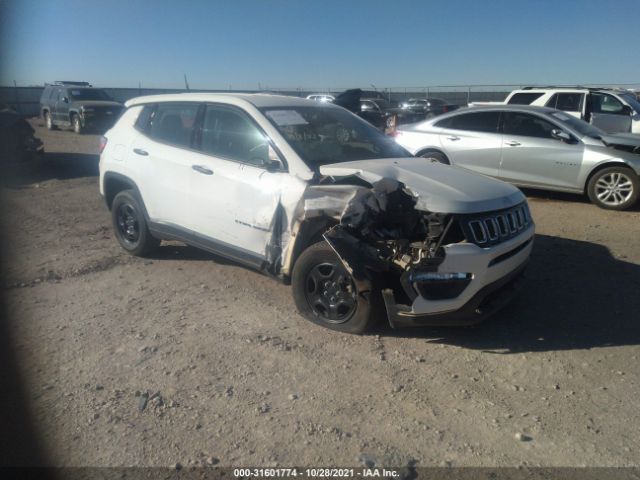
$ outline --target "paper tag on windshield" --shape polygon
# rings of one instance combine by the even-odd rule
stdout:
[[[267,112],[267,114],[278,126],[301,125],[307,125],[308,123],[297,111],[293,110],[272,110]]]

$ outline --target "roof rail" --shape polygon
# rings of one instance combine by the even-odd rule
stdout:
[[[548,89],[556,89],[560,90],[565,89],[579,89],[591,91],[612,90],[616,89],[609,87],[588,87],[579,85],[573,86],[555,86],[551,85],[549,86],[527,86],[522,88],[522,90]]]
[[[77,86],[92,87],[92,86],[89,82],[83,81],[55,81],[54,80],[53,85],[62,86]]]

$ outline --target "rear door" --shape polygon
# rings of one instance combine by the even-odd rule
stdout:
[[[235,106],[219,104],[207,104],[202,123],[201,139],[199,143],[198,168],[191,173],[191,206],[194,228],[198,233],[222,243],[224,248],[230,247],[238,252],[246,254],[249,260],[264,257],[274,226],[280,198],[282,181],[289,174],[279,171],[272,171],[266,167],[269,160],[269,141],[265,134],[246,112]]]
[[[516,112],[504,111],[503,116],[503,142],[500,178],[509,182],[534,187],[542,187],[551,186],[563,188],[577,188],[584,146],[576,138],[574,143],[566,143],[552,137],[552,130],[562,128],[538,116],[524,112]]]
[[[565,112],[577,118],[582,119],[586,93],[582,92],[560,92],[555,94],[549,99],[545,105],[547,107],[554,108]]]
[[[502,147],[502,134],[498,132],[500,111],[486,111],[478,112],[471,110],[467,112],[444,119],[434,125],[443,128],[439,136],[441,146],[450,160],[451,164],[463,167],[484,174],[498,177],[500,169],[500,151]]]
[[[611,94],[599,92],[594,92],[590,94],[591,106],[591,114],[590,123],[599,128],[609,133],[630,132],[631,130],[632,119],[628,110],[624,108],[624,104],[617,98]]]
[[[130,168],[136,170],[135,178],[139,179],[138,185],[151,220],[169,226],[175,226],[183,228],[190,228],[191,211],[190,198],[190,182],[193,164],[197,162],[193,159],[199,156],[192,148],[195,131],[194,127],[199,107],[199,103],[183,102],[167,102],[158,104],[148,116],[148,124],[139,127],[143,129],[132,142],[127,163]]]

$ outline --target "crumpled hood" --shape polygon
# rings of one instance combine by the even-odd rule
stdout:
[[[516,187],[501,181],[457,167],[424,160],[420,158],[399,158],[395,159],[365,160],[325,165],[319,168],[321,175],[339,177],[355,175],[370,183],[374,183],[384,178],[391,178],[401,182],[412,191],[417,198],[416,208],[430,212],[464,214],[483,212],[512,207],[524,201],[525,197]]]
[[[611,144],[628,146],[635,147],[640,147],[640,134],[626,133],[616,133],[618,134],[613,134],[599,135],[606,144]]]

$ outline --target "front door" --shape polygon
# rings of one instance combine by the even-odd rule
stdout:
[[[591,103],[591,114],[590,123],[599,128],[609,133],[630,132],[632,120],[629,112],[621,101],[612,95],[607,93],[595,92],[590,95]]]
[[[271,171],[267,168],[269,147],[266,136],[247,114],[239,108],[227,105],[208,104],[203,119],[200,146],[201,153],[198,159],[198,168],[191,173],[191,210],[195,232],[220,242],[250,256],[266,257],[272,235],[277,226],[282,182],[287,174],[279,171]]]
[[[566,143],[553,137],[551,131],[561,128],[536,115],[523,112],[503,112],[503,143],[500,173],[500,178],[506,181],[525,186],[536,187],[546,187],[550,186],[565,189],[579,188],[578,180],[584,147],[576,138],[573,143]]]

